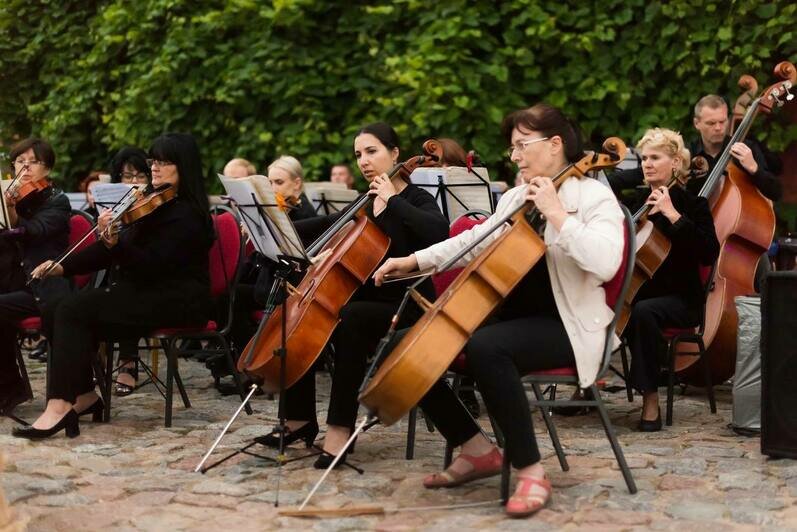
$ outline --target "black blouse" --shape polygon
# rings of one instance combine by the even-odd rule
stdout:
[[[390,198],[385,209],[375,217],[372,204],[368,205],[366,213],[391,240],[387,253],[385,258],[404,257],[448,238],[449,225],[432,195],[410,183],[404,190]],[[415,280],[383,284],[380,288],[375,286],[371,278],[357,293],[357,298],[362,300],[393,301],[402,298],[406,287]],[[305,244],[311,243],[338,219],[342,216],[344,212],[301,221],[295,223],[298,232]],[[418,289],[427,298],[434,299],[434,288],[430,280],[426,280]]]

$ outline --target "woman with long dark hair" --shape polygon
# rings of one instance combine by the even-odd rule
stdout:
[[[397,176],[390,178],[387,174],[399,159],[399,139],[392,127],[384,123],[375,123],[362,128],[354,139],[354,154],[363,177],[369,182],[369,193],[375,198],[366,213],[391,240],[386,257],[401,256],[443,240],[448,234],[448,223],[431,194]],[[334,371],[327,418],[327,434],[322,448],[327,452],[317,459],[314,467],[325,468],[339,452],[353,430],[358,410],[357,393],[366,371],[367,357],[373,354],[379,340],[387,328],[407,285],[400,283],[377,287],[370,281],[359,289],[339,313],[340,322],[330,340],[334,348]],[[315,372],[310,370],[286,392],[285,400],[288,431],[285,440],[289,443],[301,439],[310,445],[319,431],[316,415]],[[295,224],[303,240],[313,240],[340,217],[341,213],[300,221]],[[402,323],[409,327],[419,316],[420,312],[413,308],[403,314]],[[417,289],[427,298],[434,299],[434,288],[429,280]],[[264,444],[274,446],[279,444],[278,434],[271,434],[258,439]]]
[[[58,266],[47,260],[34,270],[33,277],[66,276],[107,269],[113,273],[108,287],[76,293],[63,299],[47,319],[52,328],[48,335],[52,343],[49,399],[45,410],[31,427],[14,429],[14,436],[35,439],[49,437],[65,429],[68,437],[79,435],[78,416],[92,412],[95,421],[100,419],[103,407],[101,399],[95,392],[92,376],[92,359],[96,354],[97,342],[106,339],[140,338],[155,328],[204,325],[209,315],[208,251],[213,239],[213,230],[203,183],[199,150],[192,136],[178,133],[168,133],[156,139],[149,151],[153,179],[148,191],[177,187],[177,196],[134,224],[122,228],[120,232],[106,231],[111,222],[109,210],[101,214],[98,223],[103,235],[100,241],[71,256]]]

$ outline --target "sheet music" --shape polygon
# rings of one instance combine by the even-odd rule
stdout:
[[[111,208],[119,202],[124,197],[128,194],[133,185],[121,183],[104,183],[100,182],[93,186],[91,191],[95,201],[95,205],[106,208]]]
[[[8,189],[13,180],[11,179],[0,180],[0,194],[3,194],[0,198],[0,230],[9,228],[8,214],[7,207],[5,199],[5,193]]]
[[[326,182],[320,183],[314,183],[310,186],[305,185],[305,193],[312,203],[317,214],[328,215],[342,210],[360,195],[357,191],[346,188],[344,184]]]
[[[422,167],[414,170],[410,177],[410,181],[434,195],[442,211],[448,218],[451,223],[462,215],[469,211],[477,210],[493,213],[488,171],[484,167],[473,167],[474,172],[469,172],[466,167],[426,168]],[[486,183],[482,178],[487,179]]]
[[[292,223],[286,213],[277,206],[276,198],[267,178],[260,175],[251,176],[244,178],[230,178],[219,174],[218,176],[228,195],[232,200],[247,228],[257,250],[264,255],[276,261],[279,255],[298,257],[306,257],[302,243]]]

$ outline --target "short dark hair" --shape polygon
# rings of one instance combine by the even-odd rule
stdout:
[[[52,169],[56,160],[54,151],[50,144],[41,138],[33,137],[29,137],[14,144],[11,149],[9,155],[12,163],[20,155],[32,148],[36,159],[44,163],[46,167]]]
[[[559,109],[545,103],[539,103],[531,107],[514,111],[505,117],[501,126],[501,131],[508,144],[511,143],[512,132],[515,128],[536,131],[547,137],[560,136],[565,147],[565,156],[568,162],[573,163],[583,157],[584,151],[580,128]]]
[[[121,175],[125,164],[129,164],[134,167],[137,171],[143,173],[147,176],[147,180],[151,182],[151,169],[146,161],[147,157],[147,153],[142,149],[135,147],[124,147],[117,152],[110,161],[109,169],[111,177],[111,182],[116,183],[121,182]]]
[[[370,134],[376,137],[389,151],[395,148],[399,148],[399,137],[395,130],[389,125],[383,122],[377,122],[375,123],[369,124],[361,128],[357,135]]]

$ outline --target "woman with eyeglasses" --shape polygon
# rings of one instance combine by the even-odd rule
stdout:
[[[586,387],[595,380],[601,362],[606,329],[614,314],[606,304],[603,283],[613,278],[621,263],[623,248],[623,214],[610,189],[593,179],[566,178],[557,192],[551,178],[584,155],[577,127],[558,109],[546,104],[540,104],[511,113],[503,120],[502,131],[511,148],[508,155],[522,173],[523,183],[502,195],[495,212],[486,222],[453,238],[401,258],[390,259],[373,274],[377,285],[381,284],[385,274],[406,272],[441,265],[495,226],[498,221],[526,201],[533,201],[546,221],[543,237],[547,247],[544,260],[540,260],[507,298],[493,317],[473,334],[464,349],[469,373],[474,377],[489,412],[505,437],[505,449],[517,473],[517,486],[505,509],[511,517],[530,516],[548,503],[552,488],[543,468],[532,425],[530,408],[520,376],[531,371],[577,366],[581,386]],[[420,402],[420,406],[452,446],[461,446],[461,452],[447,469],[424,478],[425,488],[448,488],[501,473],[502,454],[484,435],[449,387],[440,381]],[[503,231],[499,229],[463,257],[455,267],[462,266],[474,258]],[[398,333],[392,346],[405,334]]]
[[[59,266],[46,261],[34,270],[33,276],[67,276],[107,269],[114,273],[108,287],[78,292],[63,299],[50,314],[51,361],[49,398],[45,410],[30,427],[14,429],[13,436],[32,439],[46,438],[64,430],[69,438],[79,435],[78,416],[91,413],[94,420],[101,420],[103,404],[96,392],[92,376],[92,360],[96,353],[98,340],[136,339],[146,335],[155,328],[170,327],[203,326],[207,321],[210,309],[208,253],[214,234],[205,191],[199,150],[193,136],[179,133],[168,133],[155,139],[150,149],[152,180],[149,190],[176,187],[177,196],[134,224],[122,228],[119,232],[105,231],[111,221],[108,211],[99,216],[99,230],[103,232],[101,240],[68,258]]]
[[[448,234],[448,223],[431,194],[397,176],[389,178],[388,173],[399,160],[399,140],[394,128],[384,123],[375,123],[363,127],[354,138],[353,151],[362,175],[370,184],[369,193],[375,198],[366,213],[391,240],[387,256],[401,256],[445,239]],[[339,312],[340,322],[330,339],[334,349],[334,370],[327,417],[327,430],[323,445],[324,453],[314,463],[315,468],[326,468],[341,450],[353,430],[358,410],[357,393],[366,371],[367,358],[373,354],[379,340],[385,333],[407,285],[399,283],[378,287],[368,281]],[[316,414],[315,372],[312,368],[286,392],[285,402],[288,432],[285,437],[286,444],[302,439],[310,446],[319,430]],[[312,241],[342,215],[338,213],[296,222],[297,230],[304,241]],[[428,280],[419,287],[419,292],[429,299],[435,298],[432,282]],[[275,433],[258,438],[261,443],[275,447],[279,446],[279,435]],[[413,307],[402,317],[402,323],[409,327],[420,313]]]
[[[11,147],[10,155],[16,179],[13,186],[0,200],[6,223],[0,230],[0,414],[8,414],[21,403],[30,398],[27,387],[16,361],[17,322],[23,318],[40,315],[52,302],[69,293],[71,284],[64,278],[54,278],[27,286],[25,282],[35,267],[43,261],[58,258],[68,246],[70,205],[66,195],[49,184],[49,175],[55,163],[55,154],[49,143],[39,138],[28,138]],[[21,192],[31,187],[32,182],[44,185],[43,190],[30,193],[22,198]]]

